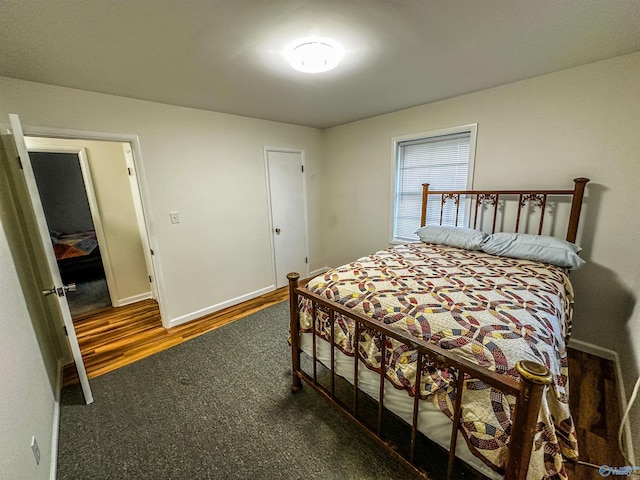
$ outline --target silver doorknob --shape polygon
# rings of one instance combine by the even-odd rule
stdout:
[[[72,292],[77,290],[77,287],[75,283],[71,283],[73,284],[65,285],[61,288],[57,288],[55,287],[47,289],[42,290],[42,295],[47,296],[52,294],[56,294],[60,297],[64,296],[65,292],[67,292],[72,291]]]
[[[280,228],[276,228],[275,231],[275,232],[278,236],[281,232],[281,229]]]

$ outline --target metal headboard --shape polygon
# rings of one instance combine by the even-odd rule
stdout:
[[[421,219],[421,226],[425,226],[427,221],[427,208],[429,196],[440,196],[440,216],[439,223],[442,224],[444,208],[449,200],[453,201],[456,206],[455,224],[458,225],[458,217],[461,197],[472,200],[473,210],[473,228],[477,228],[479,207],[483,205],[493,206],[492,234],[496,228],[496,222],[500,197],[513,196],[518,197],[518,207],[514,231],[518,233],[521,222],[521,210],[528,204],[533,204],[539,206],[541,210],[538,230],[538,234],[542,233],[545,209],[548,197],[571,196],[571,207],[566,236],[566,240],[575,243],[586,184],[591,180],[582,177],[574,179],[574,190],[463,190],[441,191],[430,191],[428,182],[423,184],[423,189]]]

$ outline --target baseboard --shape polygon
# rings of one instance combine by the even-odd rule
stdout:
[[[618,353],[612,350],[598,346],[588,342],[577,340],[571,338],[568,347],[615,362],[614,363],[616,372],[616,381],[619,391],[619,401],[621,409],[621,416],[626,411],[627,405],[627,400],[625,388]],[[630,423],[628,418],[624,428],[625,444],[628,446],[627,451],[628,459],[632,465],[636,465],[635,460],[634,452],[632,447],[633,443],[631,433]]]
[[[169,320],[165,323],[163,320],[163,326],[166,328],[171,328],[188,322],[223,309],[255,298],[275,290],[275,285],[272,285],[246,294],[194,312]]]
[[[125,298],[118,301],[118,305],[116,306],[120,307],[135,303],[144,300],[153,298],[152,292],[150,291],[144,293]]]
[[[322,268],[309,272],[309,278],[312,278],[323,273],[331,269],[328,267],[322,267]]]
[[[609,360],[616,362],[616,366],[618,363],[618,357],[617,352],[606,348],[601,347],[591,343],[571,338],[569,341],[569,347],[582,352],[591,354]]]
[[[54,404],[53,421],[51,443],[50,477],[50,480],[56,480],[57,474],[57,465],[58,451],[59,435],[61,394],[63,377],[63,360],[59,358],[57,365],[57,375],[54,393]]]

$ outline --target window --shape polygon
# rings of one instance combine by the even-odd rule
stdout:
[[[394,137],[395,155],[395,185],[393,203],[393,223],[392,242],[413,241],[417,239],[414,233],[420,226],[422,195],[422,183],[430,183],[430,190],[462,190],[472,188],[473,163],[475,148],[476,124],[455,128],[402,137]],[[440,205],[434,202],[428,205],[427,219],[439,218]],[[455,209],[447,209],[443,217],[443,225],[455,225]],[[466,225],[466,208],[461,204],[459,211],[458,225]]]

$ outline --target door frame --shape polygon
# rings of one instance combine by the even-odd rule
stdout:
[[[105,273],[106,280],[112,305],[116,307],[119,306],[117,290],[117,285],[114,279],[112,267],[100,212],[85,148],[74,146],[61,144],[53,146],[37,145],[38,142],[32,142],[37,144],[31,147],[27,147],[27,152],[46,153],[59,153],[77,155],[81,170],[90,211],[96,234],[100,250],[100,254]]]
[[[149,205],[151,204],[146,180],[142,153],[139,139],[137,135],[107,132],[101,132],[71,129],[65,129],[27,125],[23,125],[23,135],[31,137],[47,137],[57,139],[89,140],[108,141],[127,143],[131,146],[131,160],[135,169],[135,177],[138,188],[140,213],[144,221],[138,223],[144,225],[145,235],[141,235],[145,260],[150,262],[147,267],[151,267],[149,272],[152,277],[151,286],[152,294],[158,304],[163,326],[169,329],[168,316],[163,306],[165,297],[164,284],[155,237],[153,233],[153,218]]]
[[[274,231],[270,180],[269,169],[269,160],[268,156],[269,152],[293,153],[297,153],[301,155],[301,161],[303,169],[302,174],[302,190],[304,217],[303,222],[305,241],[305,254],[307,258],[306,268],[306,272],[299,272],[302,278],[309,277],[309,241],[308,218],[308,209],[306,175],[307,171],[306,166],[306,158],[304,149],[289,148],[282,147],[264,146],[264,154],[266,187],[268,211],[270,247],[271,247],[273,285],[277,289],[276,254],[273,233]]]
[[[133,145],[129,142],[122,142],[126,164],[129,171],[129,180],[138,227],[140,238],[143,248],[143,253],[146,267],[148,274],[155,277],[152,253],[150,246],[150,240],[145,221],[145,217],[140,188],[138,181],[138,172],[135,162],[135,157],[133,151]],[[157,293],[156,282],[150,281],[152,298],[157,299]]]

